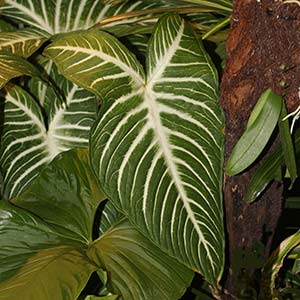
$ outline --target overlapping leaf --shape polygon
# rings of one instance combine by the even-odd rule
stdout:
[[[116,294],[121,295],[123,300],[150,300],[179,299],[183,294],[193,278],[193,272],[181,264],[173,258],[162,252],[159,248],[138,232],[136,228],[130,224],[126,218],[118,213],[109,201],[106,205],[101,219],[100,232],[102,233],[99,239],[94,242],[92,248],[89,249],[88,254],[93,261],[99,261],[107,271],[109,275],[108,284],[112,291]]]
[[[30,56],[41,47],[41,46],[47,39],[47,34],[38,30],[34,29],[24,29],[19,31],[9,32],[1,32],[0,37],[0,51],[20,56],[25,57],[25,58]]]
[[[90,241],[94,215],[98,205],[104,197],[97,185],[96,179],[91,170],[86,150],[68,152],[55,160],[41,172],[40,177],[22,197],[14,199],[14,203],[27,210],[18,208],[4,201],[0,201],[0,299],[7,300],[15,299],[30,300],[73,300],[77,298],[92,273],[96,269],[96,265],[89,260],[85,253],[87,245]]]
[[[202,46],[188,25],[177,16],[166,16],[159,22],[149,45],[147,63],[147,76],[143,74],[142,68],[132,54],[108,34],[94,31],[85,34],[75,33],[55,42],[47,48],[45,53],[53,59],[64,76],[101,96],[103,100],[100,117],[94,129],[91,141],[91,152],[93,165],[105,192],[118,208],[122,210],[136,226],[164,250],[195,270],[202,273],[211,284],[216,286],[221,276],[223,268],[224,242],[222,202],[221,198],[223,150],[223,115],[219,106],[217,93],[218,87],[216,71]]]
[[[79,1],[67,0],[69,1],[61,0],[4,0],[4,4],[0,7],[0,14],[14,20],[45,31],[51,34],[66,32],[82,29],[87,29],[96,23],[108,16],[112,16],[130,11],[146,9],[155,6],[159,6],[159,3],[152,1],[126,1],[117,6],[106,5],[103,0],[87,0]],[[114,26],[130,22],[136,22],[138,18],[132,18],[129,20],[124,20],[114,23]]]
[[[42,97],[42,94],[48,94],[48,90],[52,92],[51,104],[48,101],[48,122],[45,123],[42,110],[29,93],[17,86],[10,86],[7,90],[5,99],[4,120],[3,131],[0,151],[0,162],[1,168],[4,178],[4,198],[9,199],[17,195],[26,188],[29,184],[38,174],[42,167],[48,163],[59,153],[75,147],[87,147],[90,128],[96,118],[97,110],[97,102],[95,96],[60,77],[60,82],[59,86],[63,92],[65,98],[61,99],[54,93],[52,88],[45,83],[40,83],[40,94],[36,95]]]
[[[21,57],[5,53],[1,52],[3,53],[0,53],[0,89],[12,79],[18,77],[25,75],[32,76],[39,76],[39,73],[37,69],[31,64],[27,61]]]

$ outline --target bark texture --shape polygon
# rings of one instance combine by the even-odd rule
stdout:
[[[298,95],[298,89],[300,85],[300,5],[294,4],[284,4],[279,0],[237,0],[234,5],[234,9],[231,21],[231,28],[227,44],[228,57],[221,85],[221,101],[226,117],[226,134],[225,159],[227,159],[246,126],[249,115],[259,97],[265,89],[272,88],[277,94],[285,95],[285,100],[289,111],[294,110],[300,103]],[[259,251],[262,257],[267,257],[270,252],[272,241],[282,210],[282,186],[277,183],[273,183],[258,201],[250,205],[245,204],[243,200],[250,180],[257,166],[254,166],[241,175],[225,178],[224,187],[227,234],[229,243],[227,256],[228,268],[224,284],[228,293],[236,295],[239,300],[242,294],[249,294],[250,299],[257,289],[253,274],[259,262]],[[224,295],[222,299],[234,299],[234,297]],[[236,264],[243,267],[237,269]],[[263,241],[264,248],[260,247]],[[284,65],[286,70],[281,70]]]

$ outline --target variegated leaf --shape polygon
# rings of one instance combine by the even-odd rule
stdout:
[[[43,108],[45,112],[46,116],[49,116],[50,106],[52,106],[54,102],[61,100],[57,97],[62,97],[62,95],[58,95],[57,91],[59,90],[57,85],[61,82],[65,80],[65,78],[59,75],[52,61],[46,59],[42,56],[38,56],[38,57],[35,63],[47,79],[48,82],[44,82],[34,77],[30,78],[28,86],[30,92],[36,99]],[[49,85],[49,83],[50,82],[53,84]]]
[[[87,147],[90,128],[95,119],[97,110],[97,106],[95,97],[77,86],[70,83],[66,83],[66,97],[64,102],[59,99],[54,99],[51,108],[47,126],[44,122],[42,111],[33,98],[24,90],[16,86],[7,88],[4,113],[4,123],[0,153],[0,163],[2,172],[4,179],[4,198],[9,199],[17,195],[26,188],[29,184],[38,174],[42,167],[48,163],[59,153],[75,147]]]
[[[224,124],[223,116],[218,100],[218,81],[216,71],[202,46],[188,25],[177,16],[164,16],[157,26],[149,45],[147,61],[147,77],[143,73],[142,68],[132,54],[108,34],[99,32],[77,33],[55,42],[46,49],[46,55],[52,57],[62,73],[68,78],[101,96],[103,100],[101,114],[93,131],[91,141],[91,152],[93,166],[105,192],[117,207],[122,210],[141,231],[168,253],[202,274],[215,288],[222,275],[224,260],[224,237],[222,199],[223,130]]]
[[[39,73],[37,69],[31,64],[21,57],[5,53],[0,53],[0,88],[1,88],[11,80],[11,79],[25,75],[32,76],[39,76]]]
[[[13,54],[19,56],[25,57],[26,58],[30,56],[41,47],[41,46],[47,39],[47,34],[36,29],[24,29],[19,31],[9,32],[0,32],[0,51]]]
[[[88,28],[107,17],[135,10],[141,10],[160,5],[152,1],[127,1],[116,6],[106,5],[103,0],[81,0],[83,1],[68,0],[3,0],[4,4],[0,8],[0,14],[17,21],[39,29],[44,30],[50,34],[54,34]],[[113,24],[115,25],[113,26],[129,22],[125,20]],[[138,18],[130,18],[129,23],[136,22]]]

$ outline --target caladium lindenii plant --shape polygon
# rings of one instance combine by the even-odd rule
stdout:
[[[107,293],[94,292],[99,299],[179,299],[191,282],[193,271],[201,274],[211,287],[213,293],[217,295],[224,266],[224,234],[222,198],[224,119],[219,103],[217,72],[201,41],[188,22],[176,14],[163,15],[157,23],[157,15],[152,15],[160,2],[142,1],[127,1],[111,6],[100,1],[18,1],[6,0],[0,9],[1,14],[20,29],[4,32],[0,40],[2,69],[0,77],[4,100],[4,121],[2,126],[0,163],[3,177],[0,230],[1,259],[0,270],[0,299],[11,299],[12,295],[28,299],[77,299],[92,273],[96,271],[107,288]],[[147,42],[147,53],[143,64],[113,33],[120,35],[129,26],[128,22],[137,22],[140,33],[147,33],[142,40]],[[119,24],[90,28],[105,17],[111,17],[129,11],[134,15],[127,23],[122,19]],[[97,207],[101,202],[100,230],[95,217]],[[141,8],[148,9],[147,18],[139,19]],[[130,37],[126,40],[139,49],[138,42]],[[67,150],[89,147],[89,155],[86,150]],[[23,75],[30,76],[19,80],[14,79]],[[154,29],[149,40],[148,33]],[[104,206],[106,197],[110,201]]]

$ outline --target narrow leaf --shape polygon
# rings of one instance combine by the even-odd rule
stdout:
[[[47,35],[43,32],[39,31],[35,29],[24,29],[19,31],[11,32],[0,32],[0,51],[24,57],[26,58],[30,56],[40,48],[43,43],[47,40]]]
[[[263,93],[261,97],[266,99],[262,107],[260,107],[258,114],[250,118],[250,124],[245,131],[235,146],[227,162],[226,173],[230,176],[235,175],[243,171],[253,163],[261,153],[267,144],[277,123],[280,114],[282,103],[282,98],[274,93],[269,89]],[[258,106],[260,106],[262,102],[258,100]],[[258,108],[254,108],[255,113]]]
[[[21,57],[16,56],[9,54],[4,53],[0,53],[0,88],[1,88],[11,80],[11,79],[25,75],[32,76],[39,76],[39,73],[37,69],[31,64],[27,61]]]
[[[283,120],[287,115],[285,104],[283,103],[279,121],[278,123],[279,127],[280,136],[282,149],[286,167],[291,179],[291,183],[290,188],[292,187],[297,177],[297,169],[295,153],[288,120]]]
[[[142,232],[168,253],[193,269],[203,274],[215,288],[222,275],[224,260],[224,243],[222,197],[223,130],[224,124],[223,115],[218,102],[218,81],[217,74],[201,43],[187,24],[177,16],[165,16],[159,22],[149,43],[147,62],[147,76],[134,56],[114,38],[105,33],[94,31],[70,34],[67,38],[59,39],[47,47],[45,54],[52,58],[64,76],[101,96],[103,103],[97,123],[94,127],[91,140],[92,163],[102,187],[113,203],[127,215],[132,223],[139,227]]]
[[[252,178],[250,183],[248,187],[247,193],[245,198],[246,202],[250,203],[254,201],[265,189],[272,180],[281,180],[281,176],[277,179],[277,175],[281,168],[284,164],[284,158],[282,149],[280,145],[269,157],[265,159],[263,163],[259,166]],[[300,152],[300,132],[298,131],[295,135],[295,150],[297,154]]]

